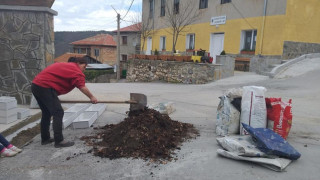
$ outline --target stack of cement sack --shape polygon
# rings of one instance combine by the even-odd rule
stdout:
[[[277,171],[283,171],[292,161],[297,159],[301,156],[285,139],[287,138],[292,122],[291,98],[288,103],[281,101],[281,98],[265,98],[266,88],[257,86],[244,86],[243,88],[231,89],[227,90],[220,98],[220,102],[217,109],[216,130],[216,134],[219,136],[225,136],[217,138],[218,143],[224,148],[217,150],[218,154],[229,158],[254,162]],[[282,149],[273,149],[279,146],[280,141]],[[251,128],[251,132],[248,132],[247,128]]]

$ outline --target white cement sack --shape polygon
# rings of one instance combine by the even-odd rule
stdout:
[[[216,134],[220,136],[223,136],[231,134],[239,134],[240,118],[240,112],[231,104],[230,100],[226,95],[219,97],[220,98],[220,102],[217,109],[216,129]]]
[[[148,108],[156,110],[162,114],[166,114],[168,115],[172,113],[176,110],[174,106],[174,103],[172,102],[161,102],[163,103],[153,104]]]
[[[266,128],[267,124],[267,116],[266,107],[265,96],[266,88],[257,86],[245,86],[244,88],[243,86],[243,91],[241,105],[240,127],[240,134],[243,135],[248,135],[248,134],[244,129],[241,124],[242,123],[248,124],[250,126],[254,128]]]

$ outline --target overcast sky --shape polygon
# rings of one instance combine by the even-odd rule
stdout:
[[[120,15],[122,19],[125,15],[125,19],[121,21],[120,26],[125,27],[131,25],[133,20],[137,18],[141,14],[142,4],[142,0],[134,0],[129,12],[127,12],[133,0],[56,0],[51,8],[58,12],[58,16],[54,16],[54,31],[94,31],[103,30],[112,31],[117,29],[117,25],[116,18],[117,15],[116,10]]]

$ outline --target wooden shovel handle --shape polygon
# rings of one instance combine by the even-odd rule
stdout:
[[[128,101],[98,101],[98,103],[119,103],[117,104],[121,103],[132,104],[136,104],[139,102],[130,100]],[[59,102],[64,103],[91,103],[91,101],[85,100],[69,100],[71,101],[67,100],[62,100]]]

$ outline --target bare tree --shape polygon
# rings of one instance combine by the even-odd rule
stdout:
[[[145,43],[148,37],[152,35],[154,32],[152,25],[152,22],[148,17],[144,18],[141,20],[142,15],[140,13],[140,16],[135,17],[133,20],[135,26],[137,30],[138,32],[139,30],[139,34],[141,37],[141,50],[143,51]]]
[[[163,24],[167,27],[169,27],[168,34],[172,34],[173,42],[172,51],[175,52],[175,48],[180,34],[189,30],[188,26],[195,22],[201,16],[201,12],[198,7],[197,1],[193,0],[181,0],[179,4],[175,4],[173,0],[167,0],[166,5],[166,10],[165,15],[163,19]]]

